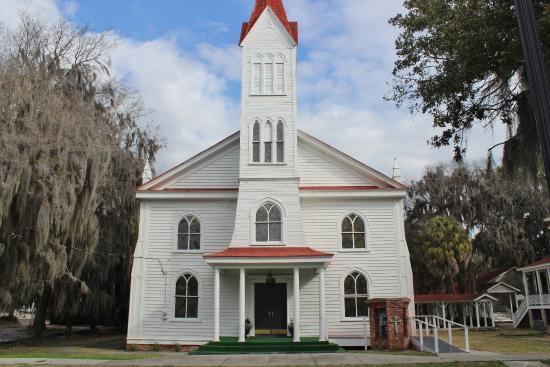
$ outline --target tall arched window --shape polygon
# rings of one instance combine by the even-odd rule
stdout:
[[[344,281],[344,299],[345,317],[350,318],[354,318],[368,316],[368,286],[366,276],[357,271],[354,271],[347,276]]]
[[[275,204],[271,202],[266,202],[256,211],[256,242],[282,242],[282,220],[281,209]]]
[[[187,215],[179,222],[178,227],[178,231],[177,250],[200,250],[201,234],[201,226],[200,222],[198,218],[192,215]]]
[[[251,94],[262,94],[262,83],[263,79],[262,70],[262,60],[259,55],[252,59],[251,65],[252,69],[251,83],[251,87],[252,91]]]
[[[273,95],[274,93],[274,66],[273,59],[271,55],[265,55],[264,58],[264,87],[263,94],[269,95]]]
[[[198,281],[191,273],[185,273],[178,278],[175,291],[175,299],[174,318],[183,318],[187,319],[198,318],[199,295],[198,288]]]
[[[261,145],[260,128],[260,124],[257,120],[254,124],[253,129],[252,150],[252,161],[258,163],[260,162],[260,149]]]
[[[272,163],[273,140],[273,127],[271,123],[272,122],[267,122],[265,126],[265,130],[264,143],[265,148],[264,151],[264,161],[267,163]]]
[[[280,95],[286,94],[285,93],[285,62],[283,56],[279,55],[276,57],[275,64],[275,94]]]
[[[345,217],[342,223],[342,248],[347,249],[366,249],[365,232],[365,224],[362,218],[354,214],[350,214]]]
[[[279,163],[283,163],[285,158],[284,147],[284,125],[282,121],[279,121],[277,125],[277,162]]]

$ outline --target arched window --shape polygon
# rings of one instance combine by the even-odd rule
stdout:
[[[265,126],[265,131],[264,144],[265,148],[264,153],[264,161],[267,163],[272,163],[273,139],[273,127],[271,123],[272,122],[267,122]]]
[[[175,291],[175,318],[185,318],[187,319],[198,318],[199,295],[198,288],[198,281],[191,273],[186,273],[178,278]]]
[[[275,94],[280,95],[284,95],[285,93],[285,62],[284,58],[280,55],[279,54],[276,58],[275,63]]]
[[[201,234],[201,226],[200,222],[198,218],[192,215],[187,215],[179,222],[178,227],[178,235],[177,246],[178,250],[200,250]]]
[[[263,81],[262,72],[262,62],[261,57],[257,56],[252,59],[252,72],[251,81],[252,79],[251,85],[252,93],[250,94],[262,94],[262,79]]]
[[[273,95],[274,93],[273,86],[274,88],[274,66],[273,59],[271,55],[268,55],[264,56],[265,63],[264,64],[264,87],[263,94],[269,95]]]
[[[342,223],[342,248],[347,249],[366,249],[365,232],[365,224],[362,218],[354,214],[350,214],[345,217]]]
[[[277,162],[279,163],[283,163],[285,158],[284,147],[284,126],[282,121],[279,121],[277,127]]]
[[[275,204],[271,202],[266,202],[256,211],[256,242],[282,242],[282,220],[281,209]]]
[[[260,148],[261,144],[260,135],[260,122],[256,121],[253,127],[252,151],[253,158],[252,161],[258,163],[260,162]]]
[[[368,286],[366,276],[357,271],[354,271],[347,276],[344,281],[344,298],[345,318],[354,318],[368,316]]]

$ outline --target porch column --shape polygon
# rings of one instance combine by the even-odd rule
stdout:
[[[220,342],[220,270],[216,267],[214,270],[214,337],[213,342]]]
[[[539,292],[540,304],[542,307],[543,303],[543,295],[542,284],[539,270],[535,271],[536,275],[537,283],[537,287]]]
[[[319,341],[327,341],[326,322],[325,297],[325,270],[323,266],[319,270],[319,324],[319,335],[320,333]]]
[[[468,312],[470,324],[470,328],[471,328],[475,327],[473,325],[473,308],[472,304],[469,304],[468,307]]]
[[[480,322],[479,307],[479,303],[477,302],[475,302],[476,316],[477,326],[478,330],[481,326]]]
[[[299,268],[297,267],[294,268],[293,279],[294,303],[294,329],[293,342],[300,342],[300,289]]]
[[[466,309],[467,305],[465,304],[461,304],[463,320],[463,324],[466,325],[467,325],[467,319],[466,315],[467,313]]]
[[[487,316],[486,302],[483,302],[483,311],[484,323],[484,327],[486,328],[488,327]]]
[[[241,267],[240,271],[240,275],[239,298],[239,342],[246,342],[245,327],[245,269]]]
[[[530,304],[529,299],[529,285],[527,280],[527,276],[525,272],[522,272],[523,281],[525,290],[525,301],[527,306],[531,305]]]
[[[492,328],[495,328],[494,310],[493,306],[493,302],[491,302],[489,303],[490,315]]]

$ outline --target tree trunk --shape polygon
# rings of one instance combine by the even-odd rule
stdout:
[[[49,303],[50,293],[49,288],[46,288],[43,292],[39,302],[37,306],[32,327],[32,334],[33,338],[41,339],[43,336],[46,329],[46,325],[47,311]]]

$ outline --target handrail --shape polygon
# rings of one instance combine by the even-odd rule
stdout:
[[[437,325],[429,323],[429,322],[421,320],[416,317],[410,317],[408,318],[416,323],[414,324],[418,323],[420,334],[419,332],[420,340],[420,351],[423,352],[424,350],[424,344],[423,325],[426,325],[426,330],[428,336],[429,334],[429,327],[433,328],[434,332],[434,351],[433,351],[437,356],[439,353],[439,346],[438,329]]]
[[[444,318],[436,315],[420,315],[416,318],[423,318],[426,320],[430,318],[435,322],[432,323],[436,324],[435,320],[439,320],[443,321],[444,328],[447,328],[448,334],[448,341],[450,345],[454,345],[453,341],[452,330],[451,325],[455,325],[460,328],[464,329],[464,348],[465,352],[470,353],[469,336],[469,328],[467,325],[463,324],[450,320]]]
[[[528,308],[528,304],[526,300],[524,300],[519,306],[515,313],[513,313],[512,318],[514,327],[518,327],[517,326],[521,321],[525,315],[525,312],[526,314]]]

